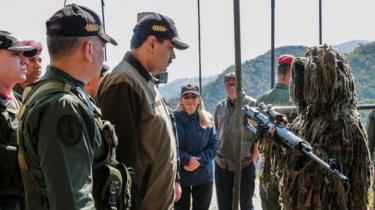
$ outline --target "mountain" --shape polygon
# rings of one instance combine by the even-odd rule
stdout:
[[[242,82],[243,88],[246,94],[256,98],[258,97],[266,91],[270,89],[271,80],[270,76],[271,72],[271,61],[271,52],[269,51],[264,54],[252,59],[243,62],[242,67]],[[226,97],[223,86],[223,79],[225,75],[229,72],[234,71],[234,66],[232,65],[225,70],[217,77],[215,81],[211,83],[204,87],[203,98],[204,103],[206,108],[209,112],[213,113],[217,103]],[[282,54],[291,54],[295,56],[303,56],[307,48],[303,46],[288,46],[275,49],[275,65],[277,65],[277,58]]]
[[[352,41],[335,46],[336,48],[340,48],[344,51],[347,49],[353,49],[356,44],[358,47],[348,53],[347,57],[352,69],[353,74],[355,78],[355,82],[357,89],[358,99],[359,103],[375,103],[375,42],[365,44],[366,41]],[[242,65],[242,84],[246,94],[256,98],[263,94],[265,92],[270,89],[270,71],[271,73],[270,66],[270,51],[269,51],[253,59],[244,61]],[[234,71],[234,65],[230,66],[204,87],[202,95],[205,106],[209,112],[213,113],[217,103],[226,97],[226,94],[224,93],[223,80],[224,75],[231,71]],[[307,47],[303,46],[286,46],[275,49],[275,58],[282,54],[291,54],[297,56],[304,56]],[[167,100],[174,109],[178,102],[177,94],[176,94],[174,99]],[[361,114],[364,121],[367,114]],[[178,91],[181,86],[179,83]],[[277,63],[275,59],[275,66]]]
[[[355,78],[358,97],[360,103],[375,103],[375,42],[363,45],[357,48],[347,56],[352,69],[353,74]]]
[[[169,83],[162,85],[159,86],[159,90],[162,96],[168,101],[176,97],[180,94],[181,87],[184,85],[189,84],[195,84],[199,86],[199,79],[198,77],[195,77],[191,78],[185,78],[177,79]],[[214,75],[214,76],[207,77],[203,77],[202,80],[202,85],[203,87],[207,84],[213,81],[217,76],[218,75]]]
[[[352,52],[354,50],[362,45],[364,45],[370,43],[369,41],[363,40],[354,40],[346,42],[333,46],[333,47],[338,49],[342,52],[347,54]]]

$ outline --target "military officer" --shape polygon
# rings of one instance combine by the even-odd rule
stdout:
[[[19,135],[20,151],[19,160],[25,187],[27,207],[31,209],[52,209],[56,210],[79,209],[94,209],[99,207],[94,203],[93,180],[93,168],[105,158],[107,145],[102,135],[98,121],[100,112],[83,89],[85,83],[100,74],[104,56],[104,44],[109,43],[116,45],[116,41],[104,33],[99,16],[89,8],[71,4],[53,14],[46,22],[47,38],[47,45],[51,62],[41,80],[30,88],[25,90],[25,105],[22,109]]]
[[[24,201],[22,180],[18,165],[16,141],[16,130],[18,127],[18,121],[17,117],[20,106],[20,102],[15,96],[12,90],[16,83],[25,81],[26,77],[26,66],[28,62],[28,57],[33,57],[36,53],[35,47],[26,46],[16,39],[11,33],[4,31],[0,31],[0,114],[0,171],[0,209],[5,210],[24,209]]]

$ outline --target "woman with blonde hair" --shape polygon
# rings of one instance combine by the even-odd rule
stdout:
[[[190,210],[191,197],[193,201],[192,204],[193,210],[208,210],[210,205],[212,195],[213,183],[213,158],[215,157],[219,144],[219,140],[215,130],[211,114],[207,112],[204,108],[203,102],[200,96],[199,90],[196,85],[189,84],[181,88],[180,102],[178,109],[174,113],[176,120],[177,130],[179,141],[180,172],[182,193],[181,198],[175,205],[176,210]]]

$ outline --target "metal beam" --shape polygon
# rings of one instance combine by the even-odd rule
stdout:
[[[105,33],[105,16],[104,9],[105,5],[104,0],[101,0],[101,4],[102,16],[102,20],[103,30]],[[104,45],[105,59],[106,62],[107,60],[107,48],[106,46],[108,45]]]
[[[275,0],[271,0],[271,89],[274,88],[275,84],[275,69],[274,65],[275,55]]]
[[[236,83],[236,113],[235,111],[236,117],[236,123],[235,150],[235,161],[236,161],[234,177],[234,187],[232,209],[234,210],[238,210],[240,197],[241,169],[241,158],[242,144],[243,128],[243,124],[242,117],[243,119],[242,108],[242,93],[241,70],[241,43],[240,20],[240,4],[239,0],[233,0],[234,18],[234,31],[235,53],[235,61]]]
[[[285,113],[292,112],[296,112],[297,110],[296,106],[273,106],[272,108],[276,111],[284,113],[287,112]],[[370,110],[375,109],[375,104],[361,104],[357,105],[357,110]]]
[[[322,0],[319,0],[319,43],[321,46],[322,42]]]
[[[201,38],[200,21],[201,23],[200,18],[200,0],[197,0],[198,17],[198,47],[199,63],[199,88],[201,96],[202,94],[202,78],[201,61]]]

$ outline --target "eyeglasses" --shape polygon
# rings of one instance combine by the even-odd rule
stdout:
[[[225,87],[235,87],[235,83],[225,83]]]
[[[194,100],[198,98],[200,96],[194,95],[184,95],[183,98],[187,100],[187,99],[191,99],[190,98]]]

